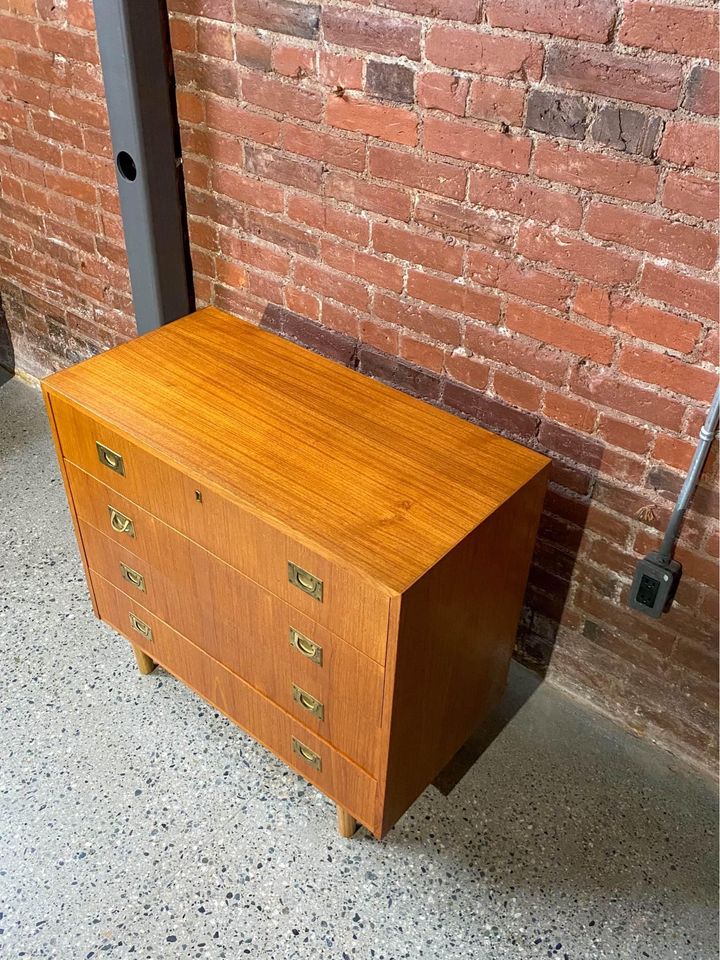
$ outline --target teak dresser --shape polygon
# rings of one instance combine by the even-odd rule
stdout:
[[[457,751],[497,701],[504,688],[547,479],[547,458],[210,307],[49,377],[43,387],[95,613],[131,641],[142,673],[162,665],[337,802],[339,831],[349,837],[360,822],[379,838],[386,833]]]

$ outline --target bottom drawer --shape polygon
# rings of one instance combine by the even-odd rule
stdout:
[[[306,728],[223,666],[97,574],[92,574],[93,589],[101,618],[112,626],[159,664],[185,683],[349,812],[362,824],[373,830],[376,782],[361,769],[336,752]],[[151,635],[145,635],[131,626],[131,614],[149,629]],[[295,740],[306,749],[306,755],[298,754]]]

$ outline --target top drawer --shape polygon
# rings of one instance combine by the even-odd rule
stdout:
[[[381,664],[385,661],[389,597],[369,581],[314,552],[256,516],[173,467],[51,392],[49,397],[63,456],[256,581]]]

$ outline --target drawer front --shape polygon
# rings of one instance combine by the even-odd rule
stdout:
[[[78,513],[82,538],[90,568],[232,670],[365,769],[374,773],[377,767],[380,732],[384,671],[378,664],[181,535],[138,508],[117,497],[113,509],[130,519],[136,531],[133,537],[119,531],[109,539],[86,520],[94,500],[80,500]],[[107,507],[94,519],[105,519],[112,533]]]
[[[374,806],[376,783],[369,775],[337,752],[233,673],[96,574],[92,574],[93,584],[101,617],[154,660],[197,692],[298,772],[346,809],[357,819],[372,830],[374,826]],[[140,633],[130,627],[131,614],[144,626],[145,634]],[[294,740],[305,748],[305,755],[296,751],[293,746]]]
[[[389,597],[371,583],[300,544],[280,530],[184,474],[53,394],[50,398],[64,458],[170,525],[380,663],[385,661]],[[289,564],[296,567],[291,579]]]

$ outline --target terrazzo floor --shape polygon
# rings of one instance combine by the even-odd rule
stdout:
[[[513,960],[554,957],[564,960],[716,959],[717,807],[713,786],[658,749],[634,739],[563,694],[516,668],[496,726],[506,725],[448,796],[431,786],[381,844],[362,832],[350,842],[336,836],[332,804],[162,670],[147,678],[139,674],[127,644],[92,617],[39,393],[16,378],[0,388],[0,521],[4,540],[0,566],[0,958],[272,958],[276,960],[400,960],[406,958]]]

